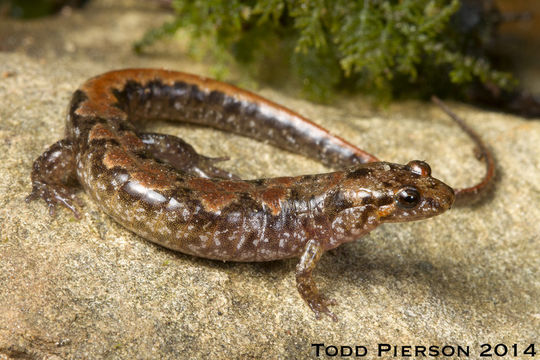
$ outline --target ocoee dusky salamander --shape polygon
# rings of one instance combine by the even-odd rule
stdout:
[[[449,209],[457,196],[475,194],[484,188],[493,174],[492,160],[483,182],[473,187],[456,191],[430,175],[430,166],[422,161],[412,161],[405,165],[383,162],[290,110],[249,92],[221,82],[185,73],[153,69],[130,69],[111,72],[89,79],[74,93],[68,111],[65,138],[54,144],[34,162],[32,177],[33,190],[27,199],[43,198],[53,215],[56,203],[68,207],[79,219],[78,202],[71,179],[75,179],[104,211],[125,227],[145,238],[170,249],[201,257],[230,261],[265,261],[295,257],[301,257],[296,272],[297,287],[300,294],[319,318],[322,312],[336,319],[327,306],[334,303],[320,294],[311,275],[323,252],[359,238],[382,223],[417,220],[435,216]],[[175,136],[141,132],[134,124],[155,119],[167,119],[205,125],[247,136],[293,152],[315,158],[327,165],[344,170],[323,174],[250,180],[243,180],[212,165],[218,160],[197,154],[191,146]],[[482,143],[460,120],[456,119],[483,151],[487,164],[491,158]]]

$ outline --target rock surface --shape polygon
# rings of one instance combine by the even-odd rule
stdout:
[[[341,321],[317,320],[296,292],[294,278],[295,260],[256,264],[226,263],[191,257],[165,250],[125,230],[100,211],[83,192],[84,218],[78,222],[64,209],[51,219],[43,202],[23,202],[31,187],[29,175],[33,160],[48,146],[63,136],[64,110],[74,89],[88,77],[119,67],[164,67],[207,75],[208,68],[181,55],[174,59],[163,57],[134,57],[129,46],[152,24],[161,23],[165,15],[144,5],[113,5],[99,0],[83,11],[28,23],[1,20],[0,36],[3,40],[0,56],[0,319],[0,358],[62,359],[67,358],[304,358],[316,356],[314,344],[357,346],[364,345],[373,359],[378,344],[470,347],[470,358],[478,358],[481,343],[517,345],[522,352],[528,344],[539,341],[540,311],[540,123],[457,104],[450,105],[474,127],[492,147],[498,162],[498,182],[487,200],[473,207],[456,208],[441,216],[421,222],[385,225],[355,243],[347,244],[324,255],[314,275],[322,291],[339,302],[333,309]],[[471,184],[480,177],[484,168],[472,157],[472,143],[440,111],[431,105],[414,102],[394,104],[383,110],[371,110],[361,98],[344,99],[334,106],[315,105],[266,89],[258,89],[260,93],[303,114],[385,160],[402,163],[415,158],[429,161],[436,176],[457,187]],[[213,130],[159,123],[151,129],[184,137],[205,155],[232,157],[224,167],[246,177],[287,175],[325,171],[319,164],[254,141]]]

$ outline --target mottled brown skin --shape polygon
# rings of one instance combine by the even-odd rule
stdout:
[[[431,176],[430,166],[420,160],[404,165],[378,162],[376,158],[293,112],[256,95],[227,84],[185,73],[150,69],[133,69],[109,72],[89,80],[74,93],[68,112],[65,138],[53,145],[35,161],[32,176],[33,189],[27,200],[40,197],[46,201],[52,214],[57,203],[65,206],[80,218],[73,180],[77,181],[104,211],[125,227],[153,242],[174,250],[201,257],[231,261],[262,261],[300,257],[296,273],[297,289],[318,318],[323,312],[335,320],[335,316],[327,307],[334,303],[320,295],[311,275],[323,252],[359,238],[384,222],[412,221],[438,215],[451,207],[455,198],[453,189]],[[210,158],[197,154],[189,144],[174,136],[140,132],[134,124],[155,119],[169,119],[201,124],[245,135],[318,160],[330,166],[347,169],[324,174],[251,180],[243,180],[212,165],[225,158]]]

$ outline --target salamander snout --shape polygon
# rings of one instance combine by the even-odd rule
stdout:
[[[431,170],[428,164],[422,161],[415,160],[410,162],[404,167],[391,169],[395,172],[394,179],[398,180],[393,183],[392,190],[388,189],[387,195],[393,198],[392,202],[380,208],[378,212],[381,221],[386,222],[398,222],[415,220],[432,217],[450,209],[455,199],[454,190],[443,182],[431,176]]]

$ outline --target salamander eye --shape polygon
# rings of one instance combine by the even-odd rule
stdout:
[[[412,187],[405,187],[398,191],[396,197],[398,205],[402,208],[409,209],[414,207],[418,205],[421,198],[420,194],[416,188]]]
[[[407,166],[413,173],[415,173],[424,177],[429,176],[431,176],[431,170],[430,166],[426,162],[419,160],[413,160],[408,163]]]

